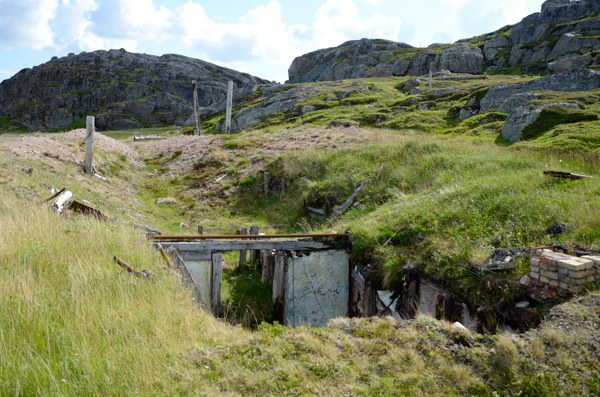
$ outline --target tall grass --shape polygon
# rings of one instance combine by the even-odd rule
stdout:
[[[137,391],[146,394],[172,393],[177,382],[177,362],[174,353],[180,352],[201,337],[201,329],[206,327],[207,316],[196,310],[187,290],[180,287],[178,277],[165,270],[162,260],[138,234],[123,226],[81,217],[63,218],[46,209],[5,196],[0,203],[0,280],[0,379],[0,394],[47,395],[123,395]],[[147,268],[159,275],[159,281],[152,283],[130,276],[112,262],[113,255],[117,255],[138,269]]]

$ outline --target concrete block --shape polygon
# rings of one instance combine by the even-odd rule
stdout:
[[[559,267],[558,270],[559,275],[562,276],[568,276],[570,270],[566,268],[562,267]]]
[[[539,280],[540,276],[541,275],[537,272],[531,272],[530,271],[529,276],[533,279]]]
[[[539,258],[531,258],[530,265],[533,267],[537,267],[539,266],[539,262],[540,262]]]
[[[540,267],[543,267],[548,264],[556,265],[556,261],[553,257],[548,255],[545,253],[541,256],[540,257]]]
[[[585,278],[581,278],[583,279],[571,279],[567,282],[571,285],[574,286],[582,286],[586,284],[587,282]]]
[[[567,283],[562,281],[560,282],[559,283],[559,288],[563,289],[564,290],[568,290],[568,289],[570,285]]]
[[[540,276],[539,281],[542,283],[547,284],[549,283],[549,279],[548,278],[544,276]]]
[[[548,284],[551,286],[556,287],[560,286],[559,285],[559,284],[558,280],[555,280],[551,279]]]
[[[520,280],[520,284],[525,286],[529,286],[531,284],[531,280],[530,276],[526,275],[524,275]]]
[[[541,276],[551,279],[558,280],[558,273],[556,272],[552,272],[541,270],[540,272]]]
[[[538,266],[531,266],[530,269],[530,271],[537,273],[539,273],[540,269],[540,267]]]
[[[593,261],[596,268],[600,268],[600,256],[583,256],[580,258],[587,259]]]
[[[591,282],[595,282],[596,280],[595,276],[591,275],[593,276],[589,276],[586,278],[586,282],[591,283]]]
[[[594,274],[594,270],[582,270],[578,271],[568,270],[569,279],[570,278],[574,279],[585,278],[591,276]]]
[[[568,291],[569,291],[573,293],[579,293],[583,290],[583,286],[569,286]]]
[[[558,266],[572,270],[578,271],[587,269],[586,268],[586,264],[576,260],[572,259],[565,259],[558,261]]]

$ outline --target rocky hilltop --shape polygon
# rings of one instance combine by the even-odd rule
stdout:
[[[226,96],[227,82],[231,79],[237,89],[245,89],[269,82],[262,79],[199,60],[172,54],[160,56],[130,53],[122,49],[75,54],[60,58],[56,58],[32,69],[25,69],[0,84],[0,116],[8,115],[11,120],[18,122],[33,130],[63,128],[76,123],[87,115],[96,115],[96,127],[101,130],[134,128],[169,125],[183,125],[193,112],[193,95],[191,87],[192,80],[197,80],[199,105],[203,107],[217,103]]]
[[[401,76],[408,75],[418,76],[433,71],[447,70],[456,73],[504,72],[511,68],[521,71],[539,73],[560,73],[587,66],[593,66],[599,64],[600,39],[600,2],[596,0],[549,0],[542,4],[541,12],[532,14],[515,25],[505,27],[492,33],[451,44],[433,44],[427,48],[415,48],[407,44],[383,40],[371,40],[367,39],[346,42],[338,47],[315,51],[296,58],[289,69],[289,83],[328,81],[352,78]]]

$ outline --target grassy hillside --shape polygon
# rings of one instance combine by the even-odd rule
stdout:
[[[0,205],[1,232],[0,287],[0,395],[281,395],[472,395],[513,394],[520,390],[523,395],[590,395],[600,391],[597,355],[599,337],[597,324],[600,305],[596,295],[554,309],[556,318],[525,337],[466,335],[451,330],[447,325],[425,318],[399,323],[390,319],[336,320],[328,329],[288,328],[263,323],[257,331],[248,331],[215,319],[195,306],[189,291],[179,282],[178,276],[165,268],[163,262],[146,241],[128,227],[79,217],[60,217],[44,207],[21,201],[5,190]],[[139,269],[148,268],[158,275],[154,282],[133,277],[113,264],[112,255],[118,255]]]
[[[544,123],[533,127],[530,139],[513,146],[498,137],[505,117],[492,111],[460,122],[452,117],[460,107],[491,84],[507,80],[496,75],[490,79],[455,82],[460,91],[443,97],[411,96],[397,89],[399,79],[364,80],[358,84],[378,89],[358,92],[340,101],[310,102],[324,108],[302,116],[289,113],[275,115],[253,130],[230,136],[177,137],[176,128],[151,131],[171,139],[133,144],[126,141],[134,132],[111,132],[119,142],[101,136],[94,156],[97,169],[108,181],[88,177],[81,172],[81,133],[2,137],[0,145],[0,349],[0,395],[528,395],[594,395],[600,393],[599,342],[600,303],[597,284],[579,298],[553,308],[539,307],[549,313],[541,327],[518,335],[488,336],[455,332],[446,324],[423,317],[401,322],[390,319],[338,319],[325,328],[288,329],[277,324],[262,324],[252,331],[237,325],[239,318],[216,319],[196,306],[191,294],[151,246],[137,224],[153,225],[170,234],[192,234],[197,224],[219,233],[233,233],[237,227],[257,224],[267,231],[351,231],[355,258],[379,271],[373,281],[382,287],[397,287],[405,266],[410,263],[475,304],[493,304],[503,297],[512,299],[519,277],[530,269],[524,259],[514,271],[499,275],[481,274],[473,268],[496,248],[564,243],[598,251],[600,209],[597,147],[598,121],[586,117],[574,119],[550,108]],[[78,199],[87,200],[120,220],[108,223],[72,213],[59,217],[42,200],[50,195],[48,185],[68,186]],[[362,182],[371,178],[353,208],[334,223],[310,218],[303,207],[341,204]],[[111,261],[115,254],[139,270],[146,268],[158,275],[154,282],[132,277]],[[595,92],[560,94],[563,100],[586,102],[582,112],[596,112]],[[242,296],[235,280],[226,280],[228,304],[255,304]],[[546,169],[592,175],[580,181],[554,179],[542,174]],[[261,195],[262,172],[271,171],[277,195]],[[544,232],[560,221],[570,226],[566,233],[553,237]],[[173,196],[177,205],[156,205],[155,198]],[[365,128],[335,126],[347,120]],[[219,117],[205,121],[205,131]],[[333,92],[353,83],[343,81]],[[558,93],[543,93],[551,101]]]

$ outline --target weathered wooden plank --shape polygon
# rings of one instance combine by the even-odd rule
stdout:
[[[173,247],[181,252],[208,251],[224,251],[255,250],[260,250],[264,249],[271,250],[280,250],[284,251],[293,250],[297,251],[310,250],[319,250],[329,248],[329,245],[322,242],[314,241],[304,241],[300,240],[296,241],[259,240],[241,240],[239,241],[209,241],[187,242],[161,242],[164,248]]]
[[[220,313],[221,305],[221,297],[222,275],[222,268],[223,256],[220,252],[212,255],[212,273],[211,280],[212,278],[211,287],[211,308],[214,314],[217,315]]]

